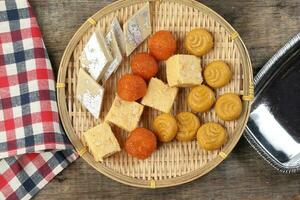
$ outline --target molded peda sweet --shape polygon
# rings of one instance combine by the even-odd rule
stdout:
[[[153,129],[156,134],[161,142],[170,142],[176,135],[178,128],[177,123],[175,117],[170,114],[167,114],[165,113],[158,116],[154,119],[153,125]]]
[[[223,95],[218,98],[215,106],[215,110],[218,117],[225,121],[229,121],[237,119],[240,117],[242,110],[242,103],[240,97],[237,95],[232,93],[228,93]]]
[[[217,123],[210,122],[205,124],[200,127],[197,133],[197,137],[198,145],[202,148],[209,151],[219,149],[222,145],[226,143],[228,137],[228,133],[226,131],[224,127]]]
[[[232,77],[232,73],[229,66],[224,62],[222,61],[213,61],[207,65],[204,71],[204,78],[207,84],[213,88],[219,88],[224,86],[229,83]]]
[[[200,122],[198,117],[194,114],[189,112],[182,112],[176,115],[176,116],[178,128],[178,132],[176,136],[176,139],[179,141],[190,141],[194,139],[198,130],[200,126]]]
[[[206,54],[213,48],[214,44],[213,37],[211,33],[205,29],[201,28],[196,28],[189,32],[185,38],[184,43],[184,45],[187,51],[192,54],[196,56],[201,56]]]
[[[194,113],[195,112],[205,112],[209,110],[213,105],[215,101],[215,95],[213,91],[208,87],[204,85],[199,85],[201,86],[194,87],[190,92],[188,96],[188,105]]]

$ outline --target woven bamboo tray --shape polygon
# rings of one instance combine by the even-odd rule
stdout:
[[[214,50],[202,57],[202,67],[213,60],[220,59],[230,64],[233,72],[233,78],[230,84],[216,91],[217,96],[226,92],[233,92],[241,95],[243,100],[243,113],[238,120],[230,122],[221,121],[213,111],[198,115],[202,123],[210,121],[218,122],[226,127],[229,134],[229,141],[219,150],[209,152],[198,148],[196,141],[188,142],[173,142],[161,145],[157,151],[147,160],[138,160],[127,155],[124,151],[106,159],[103,163],[95,162],[91,154],[87,153],[80,138],[83,132],[101,122],[109,110],[116,91],[116,83],[122,74],[130,71],[129,58],[125,58],[118,70],[105,85],[105,97],[100,120],[95,120],[89,112],[82,107],[75,97],[77,74],[80,67],[79,56],[88,38],[95,29],[100,29],[104,34],[108,29],[112,19],[116,16],[122,24],[140,8],[144,5],[146,1],[136,0],[120,0],[102,9],[86,21],[73,36],[65,51],[59,68],[57,90],[59,110],[64,128],[70,140],[84,160],[101,173],[117,181],[133,186],[149,188],[167,187],[182,184],[203,176],[224,160],[234,147],[242,134],[248,119],[253,92],[252,79],[252,68],[248,53],[241,39],[235,30],[219,15],[205,6],[193,0],[170,0],[150,1],[151,16],[153,32],[164,29],[172,31],[178,42],[178,53],[186,53],[183,47],[183,40],[186,33],[195,27],[204,27],[213,33],[215,41]],[[186,96],[189,89],[180,89],[173,110],[174,114],[189,110],[186,103]],[[146,106],[141,119],[140,126],[151,128],[151,122],[159,113]],[[114,126],[113,130],[122,142],[129,134]],[[167,81],[164,68],[165,63],[161,63],[158,78]],[[147,51],[147,42],[144,42],[135,52]]]

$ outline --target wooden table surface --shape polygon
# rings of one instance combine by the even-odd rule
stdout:
[[[243,137],[228,158],[215,169],[205,176],[190,183],[171,188],[152,190],[135,188],[120,184],[102,175],[92,168],[81,159],[72,164],[53,180],[41,191],[37,195],[34,199],[71,199],[169,199],[249,199],[262,200],[271,199],[300,200],[300,173],[289,175],[282,174],[271,167],[251,148]],[[226,19],[240,34],[249,50],[254,68],[259,68],[275,53],[278,48],[294,35],[300,31],[300,0],[283,1],[279,0],[225,0],[204,0],[203,3],[216,11]],[[100,9],[113,1],[107,0],[29,0],[36,13],[52,63],[56,72],[65,47],[72,36],[79,27],[87,18]]]

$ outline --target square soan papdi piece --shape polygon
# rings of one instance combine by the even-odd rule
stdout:
[[[146,95],[143,98],[141,103],[144,105],[148,106],[163,112],[168,113],[170,112],[176,97],[178,90],[178,88],[174,87],[170,87],[162,81],[159,79],[155,78],[151,78],[150,82],[149,83]]]
[[[199,85],[203,82],[201,71],[202,71],[201,67],[200,58],[197,57],[193,55],[183,55],[179,54],[171,57],[166,61],[166,67],[167,79],[169,86],[174,87],[190,87],[198,85]]]
[[[116,96],[110,109],[104,121],[108,121],[129,132],[135,129],[138,125],[138,123],[142,114],[144,106],[136,102],[131,102],[122,100],[121,98],[116,95]]]
[[[91,36],[88,41],[83,50],[80,56],[80,59],[81,67],[85,69],[91,76],[91,77],[97,81],[103,76],[105,72],[107,67],[109,66],[113,59],[113,58],[108,48],[104,38],[101,32],[99,31],[95,31]]]
[[[104,122],[104,123],[98,125],[90,129],[83,133],[84,140],[87,145],[90,152],[94,157],[95,161],[103,161],[103,158],[107,157],[121,150],[118,142],[114,134],[111,129],[111,128],[108,124]]]
[[[78,75],[78,78],[76,92],[76,97],[81,103],[95,118],[99,118],[100,113],[102,105],[104,93],[104,88],[95,81],[84,69],[80,68]]]
[[[148,2],[130,18],[129,18],[123,26],[123,28],[125,36],[126,48],[126,53],[128,57],[146,38],[150,35],[152,31],[150,15],[150,11],[149,2]]]

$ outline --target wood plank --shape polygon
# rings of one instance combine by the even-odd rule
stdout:
[[[95,171],[81,159],[72,164],[45,187],[35,198],[36,199],[121,199],[223,199],[276,199],[289,199],[300,200],[300,174],[288,175],[281,174],[268,165],[249,145],[243,137],[230,156],[219,166],[206,176],[187,184],[171,188],[154,190],[140,189],[126,186],[111,180]],[[219,0],[211,1],[205,0],[201,2],[218,12],[239,32],[249,50],[254,68],[259,68],[290,38],[300,30],[300,0],[295,0],[286,1],[272,0],[261,1],[257,0],[229,0],[225,1]],[[38,19],[49,55],[56,73],[65,47],[75,32],[86,19],[98,10],[112,2],[111,0],[98,1],[94,0],[47,0],[30,0]]]

